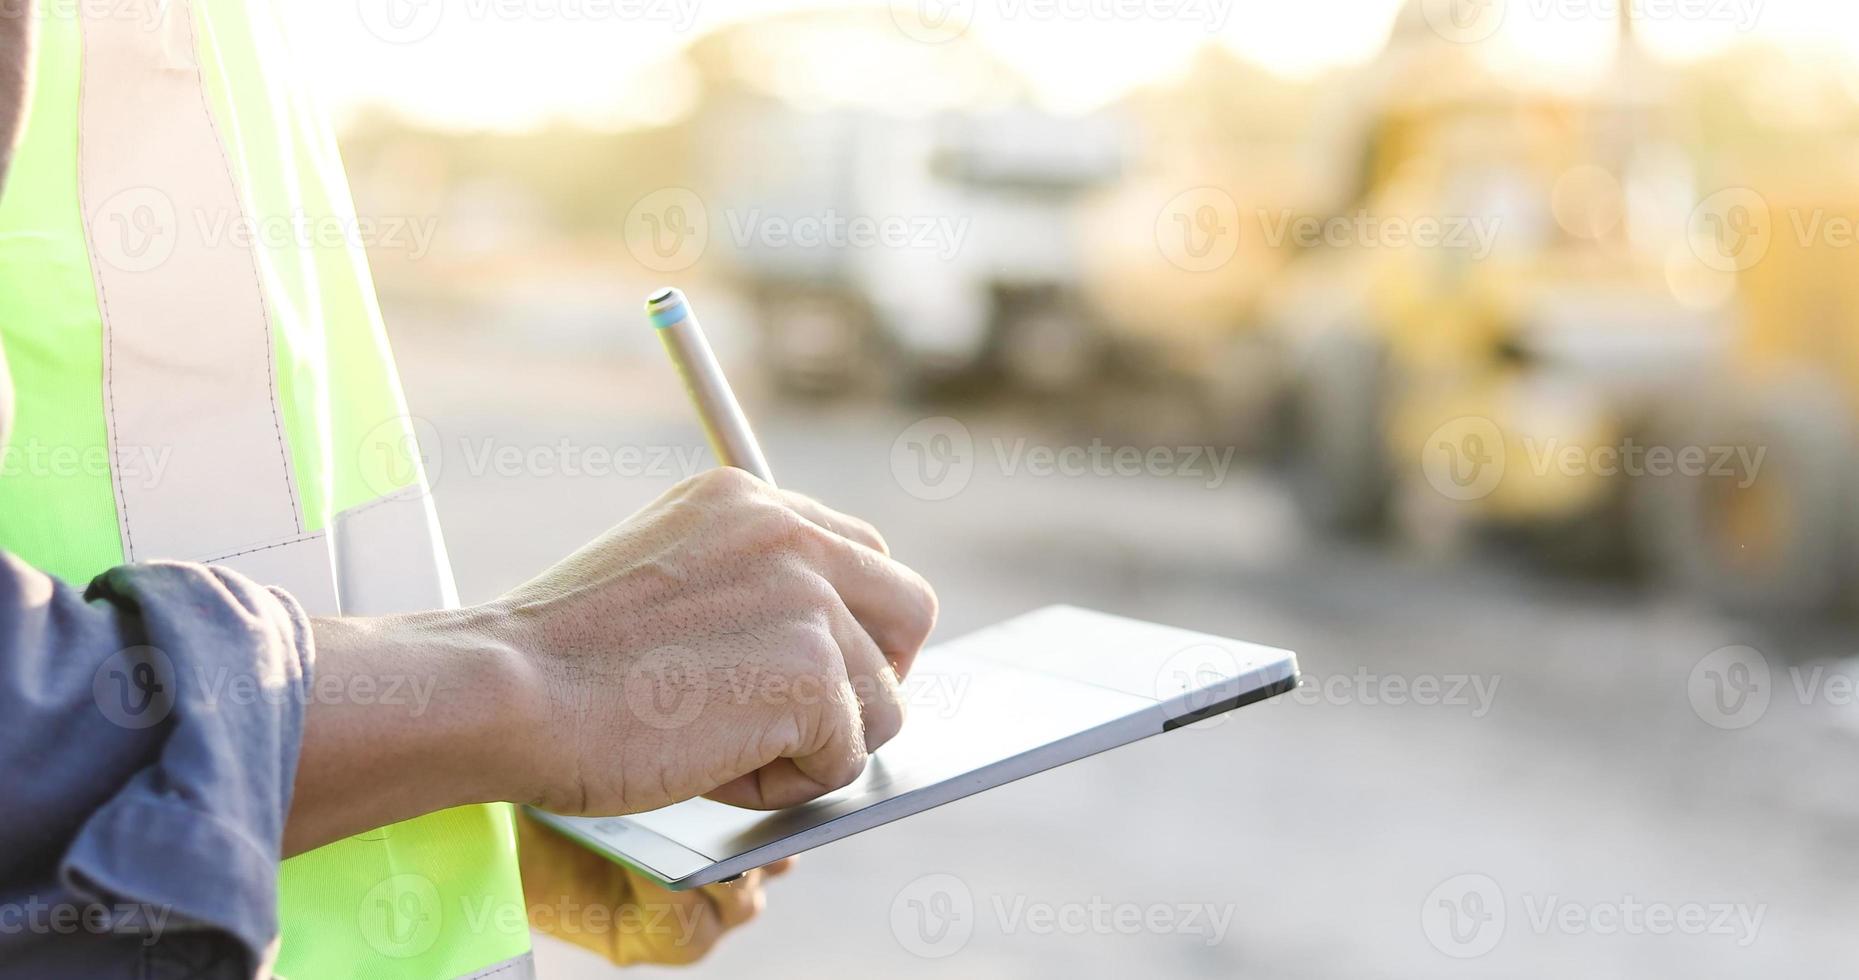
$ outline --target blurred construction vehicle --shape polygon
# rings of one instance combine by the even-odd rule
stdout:
[[[1352,244],[1311,250],[1288,269],[1265,314],[1292,348],[1286,445],[1301,509],[1314,524],[1337,531],[1377,531],[1397,514],[1429,531],[1470,526],[1517,530],[1545,551],[1582,560],[1633,561],[1737,611],[1770,614],[1824,608],[1852,589],[1859,529],[1850,501],[1859,490],[1853,443],[1859,417],[1859,248],[1838,233],[1859,215],[1859,160],[1818,121],[1785,141],[1770,129],[1715,133],[1710,117],[1680,138],[1682,108],[1697,108],[1642,57],[1625,22],[1614,76],[1593,95],[1527,93],[1424,24],[1414,4],[1370,77],[1375,93],[1358,192],[1349,202],[1372,226],[1472,219],[1496,229],[1492,249]],[[1817,215],[1834,230],[1816,235],[1804,228]]]
[[[1691,179],[1683,154],[1667,139],[1660,96],[1625,38],[1615,80],[1589,96],[1529,89],[1495,70],[1476,47],[1443,38],[1415,3],[1402,12],[1385,54],[1364,72],[1361,176],[1326,221],[1343,223],[1340,237],[1308,250],[1287,270],[1264,313],[1290,349],[1285,443],[1300,507],[1314,525],[1345,532],[1379,531],[1400,507],[1429,525],[1510,527],[1581,561],[1618,558],[1631,490],[1611,460],[1632,445],[1655,406],[1714,360],[1723,335],[1716,313],[1682,304],[1668,285],[1667,256],[1690,207]]]
[[[1727,355],[1701,383],[1673,395],[1653,424],[1656,440],[1707,447],[1761,463],[1754,473],[1717,473],[1700,480],[1666,481],[1645,497],[1637,525],[1645,550],[1669,576],[1736,610],[1769,614],[1829,609],[1859,595],[1859,350],[1859,156],[1859,92],[1842,91],[1836,74],[1774,52],[1749,51],[1716,66],[1690,98],[1712,112],[1696,149],[1710,176],[1689,228],[1689,253],[1725,284],[1731,332]],[[1751,76],[1771,79],[1767,92],[1752,94],[1742,82]]]
[[[1255,445],[1269,428],[1279,364],[1272,339],[1259,329],[1259,305],[1296,251],[1287,239],[1271,234],[1280,215],[1311,212],[1326,190],[1343,182],[1346,165],[1323,153],[1312,118],[1319,100],[1314,85],[1273,75],[1217,44],[1208,44],[1176,79],[1136,92],[1115,108],[1139,134],[1131,143],[1140,150],[1122,180],[1092,196],[1081,221],[1085,297],[1105,330],[1114,377],[1121,386],[1163,391],[1202,436],[1227,444]],[[1145,426],[1153,427],[1157,401],[1143,401]]]
[[[806,43],[874,52],[875,71],[908,69],[910,59],[936,58],[934,71],[918,66],[914,78],[995,75],[997,84],[941,106],[898,102],[877,74],[849,82],[828,105],[797,101],[793,93],[711,85],[696,124],[700,167],[706,173],[713,227],[728,230],[720,253],[757,314],[764,366],[791,391],[836,391],[870,379],[889,379],[893,391],[908,395],[985,381],[1052,392],[1074,386],[1096,369],[1098,334],[1081,301],[1074,223],[1080,198],[1117,175],[1124,140],[1108,117],[1057,117],[1028,108],[1011,76],[965,38],[927,46],[900,35],[884,13],[797,14],[813,30],[783,30],[780,17],[700,42],[728,50],[717,65],[807,64],[831,61],[786,47],[760,58],[745,47]]]

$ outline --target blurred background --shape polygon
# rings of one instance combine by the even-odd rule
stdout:
[[[943,638],[1049,602],[1070,602],[1298,650],[1306,682],[1295,694],[835,844],[772,885],[769,912],[695,970],[705,976],[929,975],[1095,977],[1850,976],[1859,903],[1853,622],[1859,561],[1859,6],[1810,0],[1034,0],[799,3],[710,0],[365,0],[291,7],[297,49],[332,104],[389,325],[466,601],[508,589],[712,460],[639,309],[648,289],[670,283],[691,292],[786,485],[873,520],[943,596]],[[591,956],[543,942],[549,976],[610,976]]]

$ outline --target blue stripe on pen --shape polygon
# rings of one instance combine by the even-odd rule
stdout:
[[[673,325],[686,319],[688,315],[688,304],[683,301],[667,307],[648,311],[649,317],[655,328],[662,329]]]

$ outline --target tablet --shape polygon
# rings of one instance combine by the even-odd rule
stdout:
[[[1298,683],[1295,654],[1282,650],[1067,606],[1038,610],[924,650],[902,685],[908,713],[902,732],[873,755],[864,773],[850,785],[808,803],[776,811],[750,810],[700,799],[623,817],[566,817],[532,809],[533,815],[593,849],[675,890],[722,882],[759,866],[1026,776],[1289,691]]]

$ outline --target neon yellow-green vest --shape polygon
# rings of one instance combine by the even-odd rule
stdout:
[[[174,559],[217,562],[291,591],[313,614],[374,614],[455,603],[455,595],[370,281],[352,204],[328,124],[299,87],[268,0],[41,0],[40,43],[30,116],[0,203],[0,330],[15,387],[14,428],[0,468],[0,547],[76,585],[123,561]],[[457,807],[361,835],[284,862],[281,877],[282,941],[275,972],[288,979],[530,977],[532,969],[509,805]]]

